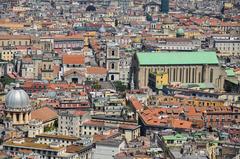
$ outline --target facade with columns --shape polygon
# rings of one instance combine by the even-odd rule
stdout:
[[[12,119],[12,124],[15,125],[21,125],[28,124],[29,120],[30,122],[31,116],[31,112],[29,111],[23,111],[25,112],[17,111],[7,110],[5,111],[6,113],[6,117],[8,117]]]
[[[190,83],[209,83],[213,84],[216,89],[222,90],[224,82],[225,74],[222,70],[218,63],[218,60],[215,52],[202,52],[196,51],[198,52],[166,52],[144,53],[137,53],[134,58],[132,67],[134,82],[136,88],[146,88],[148,85],[149,72],[159,72],[168,73],[169,83],[173,82]]]
[[[31,108],[29,97],[25,91],[21,89],[17,88],[15,88],[8,92],[5,99],[5,110],[4,108],[5,113],[5,117],[11,121],[13,126],[20,125],[24,125],[28,124],[31,119],[31,114],[32,106]]]

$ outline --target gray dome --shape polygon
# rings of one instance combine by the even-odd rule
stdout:
[[[105,33],[106,31],[105,26],[104,28],[103,24],[99,30],[100,33]]]
[[[28,108],[30,106],[30,102],[28,94],[23,90],[19,89],[14,89],[10,91],[9,91],[7,95],[6,94],[5,103],[6,108],[12,109],[16,109],[20,108],[20,109],[24,108]]]

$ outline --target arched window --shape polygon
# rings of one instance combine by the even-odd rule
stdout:
[[[46,69],[46,65],[44,63],[44,71]]]
[[[212,84],[213,80],[213,69],[210,69],[210,81]]]
[[[115,67],[113,62],[111,65],[111,69],[114,69]]]
[[[112,54],[113,57],[115,53],[113,49]]]
[[[111,75],[111,80],[114,80],[114,75]]]

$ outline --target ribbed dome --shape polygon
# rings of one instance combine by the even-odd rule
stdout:
[[[13,108],[11,109],[16,109],[20,108],[18,109],[28,108],[30,106],[30,102],[28,94],[23,90],[16,88],[18,89],[14,89],[8,92],[8,94],[6,96],[5,100],[5,104],[6,108],[10,109]]]

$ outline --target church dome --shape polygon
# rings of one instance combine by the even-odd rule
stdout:
[[[86,11],[96,11],[96,7],[91,4],[86,8]]]
[[[29,96],[28,95],[24,90],[17,88],[16,89],[12,89],[11,92],[10,90],[6,96],[5,101],[5,105],[7,109],[22,109],[29,108],[30,104]]]
[[[105,33],[106,31],[105,26],[104,28],[103,24],[99,30],[100,33]]]
[[[184,36],[184,34],[185,34],[183,29],[181,28],[179,28],[176,33],[177,37]]]

